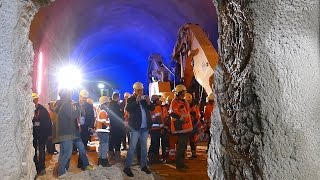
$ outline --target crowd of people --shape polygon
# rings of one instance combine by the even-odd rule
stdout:
[[[70,89],[63,89],[59,90],[59,100],[48,103],[48,110],[39,103],[39,96],[34,93],[32,95],[35,106],[35,114],[33,120],[33,145],[35,149],[34,161],[38,175],[42,175],[46,173],[45,168],[45,149],[48,153],[55,154],[59,154],[58,165],[58,176],[62,177],[67,175],[72,152],[78,152],[78,163],[77,167],[83,170],[91,170],[95,168],[89,163],[87,154],[92,136],[96,135],[99,141],[98,154],[98,166],[107,167],[112,164],[121,162],[121,149],[127,151],[127,155],[125,159],[123,172],[130,177],[134,176],[131,167],[135,156],[140,166],[142,171],[150,175],[151,171],[147,168],[149,163],[170,163],[175,162],[177,171],[187,171],[188,167],[185,162],[187,146],[189,142],[191,149],[191,159],[197,158],[197,144],[201,128],[210,136],[209,132],[211,121],[211,114],[214,108],[214,97],[211,93],[207,98],[206,104],[202,111],[191,94],[187,93],[186,87],[181,84],[176,86],[174,90],[174,96],[170,95],[165,98],[160,95],[153,95],[150,97],[143,94],[144,88],[142,82],[136,82],[133,86],[133,93],[124,92],[124,98],[121,102],[119,93],[113,93],[111,97],[105,96],[101,96],[99,100],[99,105],[94,106],[93,101],[86,90],[81,90],[79,94],[79,102],[73,102]],[[150,146],[147,148],[147,142],[149,135],[151,138]],[[59,150],[56,149],[56,144],[59,144]],[[127,141],[129,145],[127,149]]]

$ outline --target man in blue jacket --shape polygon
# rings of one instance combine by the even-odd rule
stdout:
[[[154,111],[154,105],[150,103],[150,99],[147,95],[143,95],[143,90],[144,88],[142,82],[137,82],[133,85],[134,93],[132,96],[128,98],[126,108],[125,108],[129,113],[129,117],[128,124],[131,131],[131,138],[128,152],[123,171],[127,176],[132,177],[134,176],[131,170],[131,166],[138,139],[140,139],[141,151],[141,158],[140,162],[141,170],[148,174],[152,173],[147,167],[147,145],[148,129],[150,129],[152,125],[152,121],[150,111]]]

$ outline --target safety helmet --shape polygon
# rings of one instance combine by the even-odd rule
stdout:
[[[173,97],[169,95],[168,97],[167,95],[166,101],[172,101],[173,99]]]
[[[160,96],[160,100],[161,102],[165,102],[166,100],[167,99],[163,96]]]
[[[34,99],[38,99],[39,97],[39,95],[35,93],[32,93],[32,98]]]
[[[151,100],[153,103],[157,100],[160,99],[161,96],[159,95],[152,95]]]
[[[88,98],[87,101],[87,103],[92,105],[94,102],[95,101],[91,98]]]
[[[192,95],[190,93],[186,93],[184,99],[189,102],[192,101]]]
[[[128,98],[132,95],[128,92],[125,92],[124,94],[124,98]]]
[[[85,97],[88,98],[89,96],[89,95],[88,91],[87,91],[83,89],[84,90],[81,90],[79,94],[81,97]]]
[[[111,102],[109,97],[107,96],[102,96],[99,98],[99,102],[100,104],[104,104],[108,102]]]
[[[133,89],[138,89],[136,90],[144,89],[143,84],[140,82],[135,82],[133,86]]]
[[[208,96],[208,100],[213,101],[214,99],[214,94],[212,93]]]
[[[56,102],[57,101],[51,101],[47,104],[50,106],[54,106]]]
[[[175,92],[178,93],[182,92],[183,91],[187,91],[186,87],[184,85],[180,84],[175,87]]]

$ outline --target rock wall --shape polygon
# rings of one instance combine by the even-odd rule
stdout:
[[[319,40],[319,0],[292,0],[278,1],[272,0],[252,1],[220,0],[214,2],[218,10],[219,16],[219,52],[222,59],[216,70],[215,81],[215,88],[219,109],[216,109],[211,131],[213,135],[208,161],[209,165],[208,174],[211,179],[318,179],[320,175],[318,170],[320,157],[319,150],[320,105],[318,92],[320,87]]]
[[[265,179],[320,179],[320,173],[319,168],[320,162],[320,123],[319,119],[320,115],[320,98],[319,91],[320,87],[319,18],[319,0],[293,0],[277,1],[264,0],[251,4],[254,11],[253,17],[254,23],[254,50],[252,54],[252,59],[254,63],[254,73],[256,78],[255,87],[255,91],[261,101],[260,105],[263,130],[263,151],[260,153],[263,158],[263,170]]]
[[[33,58],[33,52],[32,45],[28,38],[30,25],[31,21],[39,6],[49,3],[43,0],[35,3],[32,1],[10,0],[0,1],[0,22],[1,24],[0,33],[0,97],[3,101],[0,105],[0,135],[1,139],[0,144],[0,157],[1,161],[0,166],[0,175],[1,179],[33,179],[35,174],[35,170],[33,162],[33,157],[34,151],[32,145],[32,125],[31,121],[33,116],[33,106],[31,95],[31,87],[32,83],[31,79]]]

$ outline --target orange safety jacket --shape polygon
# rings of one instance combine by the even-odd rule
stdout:
[[[193,105],[190,110],[190,112],[193,123],[194,128],[198,126],[199,126],[201,114],[200,113],[200,109],[198,105]]]
[[[168,105],[163,105],[162,108],[163,119],[164,127],[165,129],[170,130],[170,120],[171,122],[169,110],[170,106]]]
[[[163,117],[161,105],[155,105],[155,108],[152,112],[151,110],[152,125],[151,130],[159,130],[164,127],[163,121]]]
[[[177,98],[175,98],[171,103],[170,109],[171,123],[171,132],[175,134],[178,133],[187,133],[192,132],[193,129],[192,122],[190,114],[190,108],[189,103],[184,100],[180,100]]]
[[[99,109],[98,112],[98,116],[96,120],[95,127],[96,128],[96,132],[106,132],[106,133],[110,132],[109,125],[110,125],[110,121],[107,113],[105,110]]]
[[[209,103],[206,104],[204,108],[204,122],[205,130],[209,130],[210,129],[211,121],[211,115],[214,109],[214,106],[212,101],[211,104],[209,100]]]

